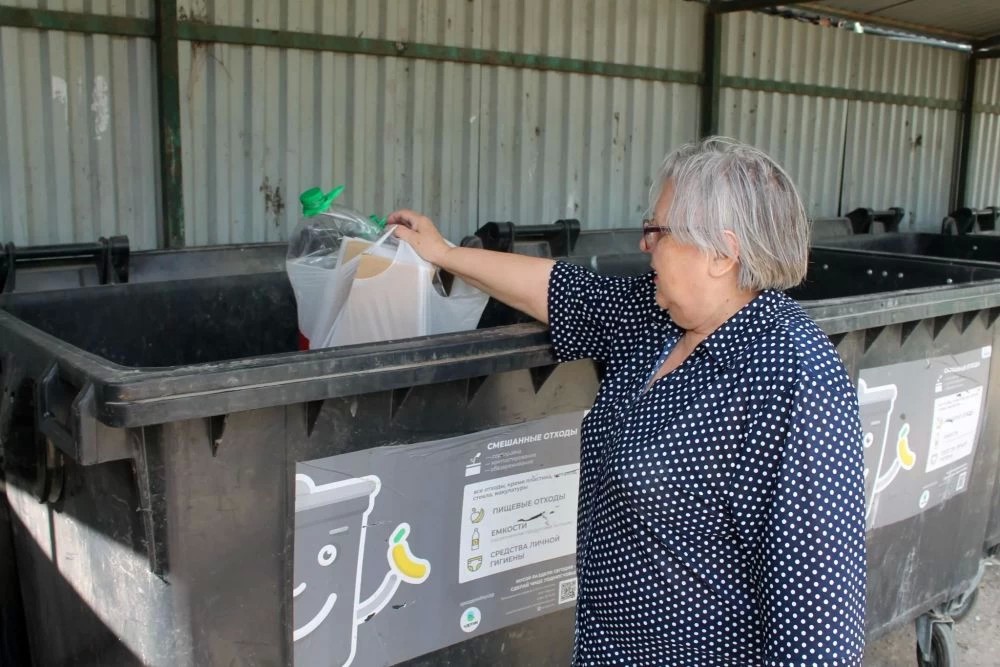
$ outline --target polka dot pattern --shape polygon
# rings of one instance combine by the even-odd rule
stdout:
[[[651,274],[637,278],[600,277],[581,267],[558,262],[549,281],[550,337],[559,360],[592,358],[603,364],[604,374],[595,405],[584,420],[581,438],[581,480],[577,553],[579,586],[574,665],[681,665],[685,667],[728,665],[860,665],[864,632],[865,578],[863,455],[856,392],[832,343],[796,302],[779,292],[766,290],[699,345],[683,364],[644,391],[658,360],[684,333],[657,304]]]

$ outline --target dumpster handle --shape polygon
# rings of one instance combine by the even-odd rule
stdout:
[[[997,206],[988,206],[981,209],[975,209],[968,207],[963,207],[951,212],[942,222],[942,234],[962,235],[986,231],[992,231],[996,229],[998,219],[1000,212]]]
[[[516,225],[510,222],[487,222],[474,233],[485,249],[512,252],[516,241],[542,241],[548,244],[551,256],[555,257],[569,255],[575,246],[580,230],[580,222],[575,219],[561,219],[546,225]]]
[[[0,292],[13,292],[16,284],[16,268],[18,264],[36,263],[51,260],[92,259],[97,269],[99,285],[113,282],[122,283],[128,282],[130,249],[128,236],[113,236],[109,238],[102,237],[95,243],[76,243],[18,248],[12,243],[5,244],[0,259]]]
[[[57,394],[64,394],[67,384],[61,380],[57,364],[51,363],[43,374],[40,381],[37,385],[37,420],[39,431],[52,441],[58,448],[76,460],[79,460],[72,431],[59,419],[55,410],[60,409],[59,403],[64,403]],[[67,421],[70,414],[66,414]]]
[[[96,393],[94,385],[88,381],[81,387],[65,378],[54,361],[45,370],[36,386],[36,420],[38,431],[51,440],[56,447],[80,465],[90,465],[108,461],[132,458],[133,454],[125,429],[109,427],[96,420]]]

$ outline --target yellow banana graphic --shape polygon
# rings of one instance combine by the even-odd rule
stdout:
[[[394,530],[391,538],[388,552],[390,565],[403,580],[412,584],[419,584],[426,580],[430,574],[431,566],[429,561],[414,556],[406,539],[410,531],[409,523],[402,523]]]
[[[902,426],[899,432],[897,443],[897,456],[901,466],[907,470],[912,469],[916,462],[916,454],[909,448],[908,441],[909,424],[907,423]]]

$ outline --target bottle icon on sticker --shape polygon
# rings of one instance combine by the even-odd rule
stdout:
[[[472,534],[471,541],[471,550],[479,550],[480,546],[480,534],[477,527],[475,528]]]

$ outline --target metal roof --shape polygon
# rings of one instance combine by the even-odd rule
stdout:
[[[852,20],[867,24],[969,45],[975,50],[1000,47],[1000,0],[826,0],[771,2],[764,0],[711,0],[710,7],[717,11],[734,11],[785,7],[829,17]]]

